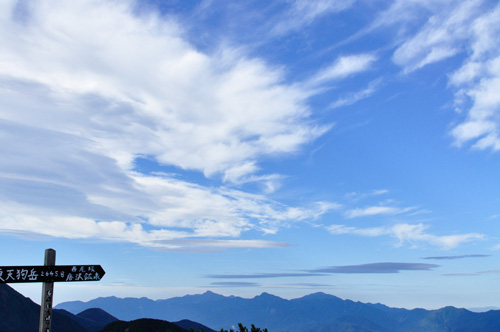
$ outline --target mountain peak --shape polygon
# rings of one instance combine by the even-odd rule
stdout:
[[[285,300],[281,298],[272,294],[266,293],[268,292],[264,292],[259,295],[255,296],[254,299],[258,299],[273,300]]]
[[[217,298],[223,298],[224,296],[213,292],[209,290],[208,290],[204,293],[200,295],[207,298],[212,298],[210,299]]]
[[[333,298],[339,299],[339,298],[333,295],[328,294],[321,292],[316,292],[302,297],[302,299],[335,299]]]

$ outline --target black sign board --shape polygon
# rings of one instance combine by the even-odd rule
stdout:
[[[38,282],[65,282],[88,281],[99,281],[104,276],[105,272],[100,265],[60,265],[48,266],[0,266],[0,283],[15,283]]]

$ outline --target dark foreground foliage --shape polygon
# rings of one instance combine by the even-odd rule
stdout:
[[[160,320],[156,319],[150,319],[145,318],[132,321],[116,321],[109,324],[103,329],[102,328],[101,332],[187,332],[187,330],[167,321]]]
[[[139,319],[132,321],[127,322],[125,321],[116,321],[109,324],[100,332],[189,332],[204,332],[204,329],[196,330],[192,328],[189,331],[172,323],[165,321],[154,319]],[[268,330],[259,328],[252,325],[250,330],[239,322],[238,326],[239,330],[232,330],[234,329],[226,330],[222,329],[218,332],[268,332]]]
[[[239,330],[236,331],[232,329],[228,330],[221,329],[219,332],[249,332],[248,328],[244,326],[242,325],[244,324],[239,323],[238,326]],[[251,327],[250,332],[268,332],[267,328],[262,329],[257,327],[256,328],[254,324],[251,324]],[[201,332],[203,332],[202,330]]]

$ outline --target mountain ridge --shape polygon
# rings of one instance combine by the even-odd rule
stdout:
[[[305,332],[313,330],[318,331],[374,331],[394,332],[411,331],[415,332],[468,331],[478,331],[487,332],[500,331],[500,311],[490,311],[486,313],[475,313],[462,308],[446,307],[436,310],[392,308],[379,303],[373,304],[345,300],[335,296],[320,292],[289,300],[267,293],[263,293],[249,299],[232,296],[228,297],[208,291],[202,294],[197,294],[158,300],[152,300],[144,298],[127,298],[121,299],[114,297],[96,299],[86,302],[69,302],[58,304],[57,308],[80,311],[89,306],[98,307],[122,320],[133,320],[143,318],[161,319],[172,322],[187,319],[218,329],[231,329],[239,323],[248,326],[253,324],[267,328],[271,331]]]

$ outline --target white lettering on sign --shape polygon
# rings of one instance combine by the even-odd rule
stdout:
[[[13,269],[9,269],[8,271],[7,269],[7,274],[6,281],[10,280],[9,279],[13,280],[17,280],[13,277],[13,274],[14,270]]]
[[[28,279],[31,281],[36,281],[38,277],[38,275],[35,270],[36,269],[32,268],[29,275],[28,274]]]
[[[28,275],[28,270],[22,269],[17,269],[17,271],[16,276],[17,280],[26,280],[26,279]]]
[[[12,283],[35,282],[49,282],[72,281],[89,281],[100,280],[105,273],[99,265],[63,265],[61,266],[0,266],[0,283]]]

